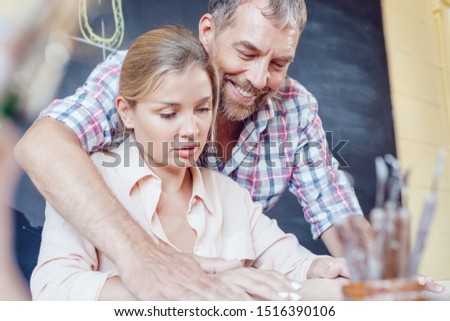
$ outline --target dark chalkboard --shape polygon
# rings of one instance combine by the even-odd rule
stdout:
[[[300,82],[314,94],[319,103],[319,112],[328,135],[330,148],[347,173],[351,174],[354,179],[356,193],[365,214],[369,212],[374,203],[375,187],[376,182],[375,178],[374,157],[386,154],[396,154],[385,46],[383,33],[380,1],[374,0],[353,1],[349,0],[308,0],[308,21],[297,50],[296,61],[290,68],[289,74]],[[283,228],[296,234],[302,243],[317,251],[325,253],[325,249],[320,242],[313,242],[308,231],[309,227],[305,221],[298,218],[294,220],[288,212],[292,212],[298,202],[290,195],[285,195],[281,202],[273,209],[270,215],[278,218],[279,223]]]
[[[386,58],[383,34],[380,0],[307,0],[308,10],[308,22],[301,38],[294,63],[290,66],[289,75],[298,80],[318,98],[324,128],[328,132],[329,144],[345,170],[353,176],[357,195],[366,214],[373,205],[375,185],[374,157],[388,153],[395,154],[394,136]],[[137,36],[152,28],[166,24],[180,24],[197,31],[198,20],[207,9],[207,0],[128,0],[123,2],[124,37],[119,49],[126,49]],[[103,50],[96,46],[77,41],[77,45],[58,94],[60,97],[72,94],[84,81],[95,65],[103,60]],[[277,220],[282,228],[297,235],[302,244],[321,254],[326,251],[321,243],[312,240],[309,227],[305,222],[297,201],[290,194],[286,194],[281,201],[268,214]],[[93,5],[87,12],[89,24],[95,33],[101,35],[103,25],[105,38],[113,35],[115,31],[111,4],[119,0],[92,1]],[[17,206],[35,226],[43,223],[43,201],[34,199],[36,192],[25,182],[18,195]],[[83,39],[81,33],[75,37]]]

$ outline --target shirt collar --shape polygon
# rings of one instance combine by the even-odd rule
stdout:
[[[253,117],[253,121],[255,124],[257,134],[259,134],[265,130],[270,119],[274,118],[275,114],[274,107],[275,101],[280,93],[276,93],[274,97],[269,98],[262,108],[255,113]]]
[[[271,119],[275,117],[275,109],[278,108],[279,110],[280,103],[283,99],[283,91],[286,87],[289,79],[290,78],[286,77],[283,82],[283,83],[273,97],[269,98],[262,108],[254,114],[252,119],[255,124],[257,133],[259,134],[263,132],[266,128],[268,123]]]
[[[204,204],[209,212],[213,215],[215,215],[215,204],[211,201],[205,188],[205,185],[202,174],[202,170],[198,167],[190,167],[190,171],[192,176],[193,186],[191,202],[191,205],[194,199],[201,199]],[[208,169],[203,169],[206,170]]]
[[[159,177],[149,168],[139,151],[138,146],[134,139],[130,134],[120,145],[117,150],[119,161],[118,169],[120,173],[121,178],[127,191],[131,194],[137,183],[143,179],[148,177],[156,179],[160,181]]]

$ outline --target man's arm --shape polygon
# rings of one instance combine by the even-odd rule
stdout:
[[[97,247],[115,262],[119,269],[121,278],[133,295],[141,299],[152,299],[156,298],[173,300],[177,299],[210,300],[243,299],[247,297],[243,294],[238,294],[218,279],[203,272],[196,260],[192,256],[181,254],[171,250],[158,247],[128,214],[109,190],[85,151],[81,147],[79,139],[69,127],[51,118],[43,118],[31,126],[16,146],[14,152],[17,160],[27,173],[37,188],[59,213]]]
[[[345,257],[346,255],[345,249],[343,245],[340,240],[338,233],[337,228],[333,225],[321,234],[320,238],[323,242],[332,256],[337,257]],[[367,219],[363,216],[356,216],[360,221],[359,226],[361,226],[361,231],[366,237],[370,238],[373,233],[371,226]]]
[[[99,297],[99,301],[132,301],[137,300],[129,291],[124,285],[120,277],[116,276],[110,278],[106,281],[104,286],[100,292]]]
[[[301,108],[297,107],[302,113],[297,115],[299,138],[296,153],[301,156],[295,165],[291,178],[289,188],[302,205],[305,218],[311,225],[312,234],[315,239],[321,238],[332,256],[340,257],[344,256],[344,249],[337,234],[336,229],[333,225],[336,220],[351,216],[359,216],[365,231],[370,235],[370,226],[364,216],[352,186],[347,176],[339,168],[339,164],[330,152],[321,120],[318,113],[318,103],[314,96],[302,87],[297,86],[299,93],[297,97]]]
[[[331,255],[335,257],[345,257],[345,250],[341,242],[337,233],[337,228],[336,230],[335,226],[332,226],[329,228],[324,232],[322,234],[320,238],[321,239]]]

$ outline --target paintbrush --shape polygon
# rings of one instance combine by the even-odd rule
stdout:
[[[376,176],[377,180],[375,205],[370,214],[370,219],[373,231],[374,237],[369,245],[368,264],[368,279],[380,279],[381,277],[384,263],[383,258],[383,251],[385,240],[384,226],[386,217],[386,213],[384,207],[389,171],[383,157],[377,157],[375,160]]]
[[[412,279],[416,276],[422,255],[424,249],[427,236],[435,210],[436,204],[436,193],[439,179],[444,167],[444,163],[446,155],[446,150],[440,148],[438,155],[435,165],[431,188],[426,198],[424,206],[422,213],[421,219],[414,246],[413,250],[411,254],[409,268],[409,275]]]

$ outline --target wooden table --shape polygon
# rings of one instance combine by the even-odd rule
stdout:
[[[302,301],[336,301],[343,300],[343,297],[341,289],[343,285],[349,283],[349,280],[342,278],[336,279],[312,279],[301,282],[302,287],[299,292]]]
[[[339,301],[344,299],[341,290],[342,286],[349,283],[349,280],[341,278],[337,279],[314,279],[308,280],[301,282],[302,286],[299,292],[301,296],[303,301]],[[446,300],[450,301],[450,280],[443,281],[435,281],[443,284],[446,288],[443,293],[432,293],[428,291],[426,293],[427,298],[430,300]]]

